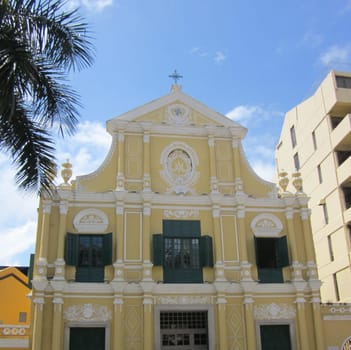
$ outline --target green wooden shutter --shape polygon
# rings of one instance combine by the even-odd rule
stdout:
[[[164,248],[163,235],[161,234],[154,234],[152,235],[153,255],[153,262],[154,266],[163,266],[164,254]]]
[[[112,233],[108,233],[103,235],[103,260],[104,266],[108,265],[112,265]]]
[[[65,247],[64,258],[67,265],[76,266],[78,262],[78,245],[79,235],[77,234],[67,233],[65,239]]]
[[[200,222],[199,220],[163,220],[163,233],[168,236],[173,237],[197,237],[201,235],[201,231]]]
[[[288,248],[287,241],[287,237],[285,236],[281,237],[276,239],[276,259],[277,267],[283,267],[288,266],[290,265],[289,261]]]
[[[200,251],[201,267],[213,267],[213,254],[212,237],[208,236],[209,235],[205,235],[200,237]]]
[[[30,254],[30,260],[29,267],[27,275],[28,279],[28,286],[31,290],[32,288],[32,283],[34,267],[34,262],[35,254]]]

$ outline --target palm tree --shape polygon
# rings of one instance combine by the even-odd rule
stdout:
[[[66,83],[69,72],[90,66],[93,61],[93,48],[87,25],[78,14],[76,10],[65,10],[65,0],[0,0],[0,150],[9,154],[16,168],[16,183],[20,189],[39,192],[50,189],[56,170],[54,154],[55,148],[52,132],[57,130],[62,137],[74,133],[78,119],[79,97]]]

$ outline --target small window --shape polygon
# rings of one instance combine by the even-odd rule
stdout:
[[[325,224],[328,224],[329,222],[328,212],[326,203],[322,203],[321,205],[322,207],[324,219]]]
[[[351,77],[343,76],[336,76],[336,87],[339,88],[346,88],[351,89]]]
[[[338,282],[337,278],[337,274],[335,272],[333,275],[333,280],[335,295],[337,301],[340,301],[340,296]]]
[[[290,129],[290,133],[292,145],[293,149],[295,147],[297,143],[296,140],[296,135],[294,126],[293,125]]]
[[[332,129],[334,130],[339,124],[343,119],[343,117],[337,116],[330,116],[331,124]]]
[[[321,167],[319,164],[317,167],[318,178],[320,185],[323,181]]]
[[[345,209],[349,209],[351,206],[351,187],[342,187],[342,191],[344,196]]]
[[[19,312],[19,322],[23,323],[27,321],[27,313],[25,312]]]
[[[92,234],[77,234],[67,233],[65,245],[65,260],[67,265],[76,266],[76,282],[104,282],[104,267],[112,264],[112,233],[98,235]]]
[[[312,134],[312,138],[314,150],[317,150],[317,143],[315,131],[313,131]]]
[[[283,279],[282,268],[289,265],[289,260],[287,242],[287,238],[288,237],[284,236],[279,238],[274,238],[266,237],[268,238],[255,237],[255,245],[256,261],[258,272],[258,278],[261,283],[284,283]]]
[[[295,153],[293,157],[294,158],[294,162],[295,170],[299,170],[300,169],[300,165],[298,153]]]
[[[328,245],[330,260],[333,261],[334,261],[334,255],[332,243],[332,239],[331,235],[328,235],[327,239],[328,241]]]

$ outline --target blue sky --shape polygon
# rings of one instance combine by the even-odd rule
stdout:
[[[350,30],[351,0],[264,0],[73,0],[68,5],[78,7],[92,29],[96,51],[95,63],[91,68],[72,74],[70,82],[80,95],[82,104],[80,124],[76,136],[57,143],[57,158],[60,165],[68,157],[73,165],[73,177],[92,171],[97,168],[104,158],[110,145],[110,137],[105,131],[105,121],[168,93],[172,82],[168,77],[176,68],[183,76],[181,83],[184,92],[222,114],[234,119],[249,129],[244,144],[244,149],[251,164],[259,175],[268,180],[274,180],[275,173],[274,152],[284,115],[290,109],[314,93],[316,88],[331,69],[351,71],[351,47]],[[17,191],[13,179],[14,171],[6,154],[0,153],[0,192],[2,196],[0,227],[2,242],[0,249],[0,265],[27,265],[35,243],[37,198]]]

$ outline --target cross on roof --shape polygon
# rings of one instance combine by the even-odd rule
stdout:
[[[175,84],[177,85],[178,80],[184,77],[178,73],[177,70],[173,70],[175,71],[170,75],[168,75],[168,77],[173,79]]]

